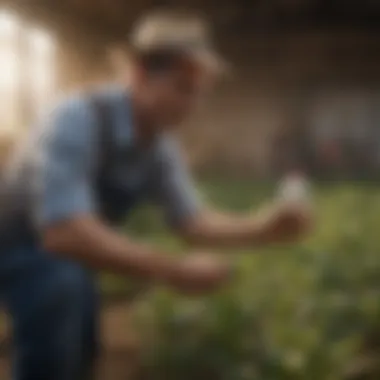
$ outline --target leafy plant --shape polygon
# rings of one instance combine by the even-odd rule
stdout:
[[[317,229],[308,241],[296,246],[233,253],[240,269],[240,277],[231,288],[213,297],[197,300],[184,299],[162,289],[153,293],[136,307],[136,314],[143,344],[142,373],[147,380],[195,379],[230,380],[343,380],[347,368],[362,354],[368,336],[380,331],[380,255],[380,189],[372,185],[342,184],[320,186],[316,192]],[[219,183],[206,183],[205,188],[219,206],[238,211],[252,208],[269,194],[267,186],[258,186],[254,183]],[[145,229],[142,217],[138,236],[153,236],[156,242],[172,249],[179,246],[160,226],[151,224]],[[371,349],[371,354],[380,357],[380,347]]]

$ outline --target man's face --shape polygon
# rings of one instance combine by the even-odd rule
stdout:
[[[199,68],[191,65],[177,68],[169,72],[144,77],[140,87],[144,94],[145,104],[158,127],[164,129],[177,128],[180,123],[186,119],[202,96],[202,95],[210,83],[206,84],[206,79],[211,79]]]

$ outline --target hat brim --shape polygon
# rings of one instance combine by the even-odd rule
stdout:
[[[188,52],[189,58],[195,62],[198,65],[207,71],[214,75],[220,76],[224,76],[230,71],[230,67],[223,57],[215,51],[211,49],[201,49],[199,50],[195,50]]]

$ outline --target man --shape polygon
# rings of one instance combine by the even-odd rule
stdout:
[[[19,153],[4,178],[1,212],[1,242],[0,271],[1,289],[13,320],[15,348],[15,380],[82,380],[90,373],[97,347],[97,295],[90,269],[98,269],[140,278],[146,281],[168,285],[183,293],[196,294],[213,291],[228,280],[229,268],[215,256],[197,253],[178,258],[116,232],[110,227],[123,219],[131,208],[144,201],[153,200],[162,208],[173,230],[189,242],[212,247],[256,245],[293,240],[306,230],[305,213],[298,208],[274,207],[263,217],[233,217],[204,211],[198,200],[174,139],[171,133],[189,113],[198,97],[215,73],[219,65],[207,42],[207,31],[198,19],[162,15],[149,18],[139,26],[132,40],[131,63],[131,82],[128,88],[111,87],[93,94],[75,95],[58,106],[45,122],[43,127]],[[107,117],[107,129],[103,128]]]

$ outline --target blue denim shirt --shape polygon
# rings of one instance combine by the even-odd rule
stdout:
[[[132,207],[143,201],[154,200],[163,210],[169,223],[179,225],[199,211],[198,196],[190,178],[175,137],[163,134],[148,148],[143,149],[136,144],[132,113],[128,91],[118,87],[107,87],[96,92],[107,103],[112,117],[114,152],[112,161],[107,173],[97,182],[100,149],[97,115],[90,103],[88,94],[77,94],[63,101],[48,115],[39,128],[33,129],[27,140],[18,150],[3,178],[0,217],[0,236],[12,236],[16,233],[20,237],[26,231],[40,229],[47,225],[88,213],[96,213],[108,221],[117,223],[123,220]]]

